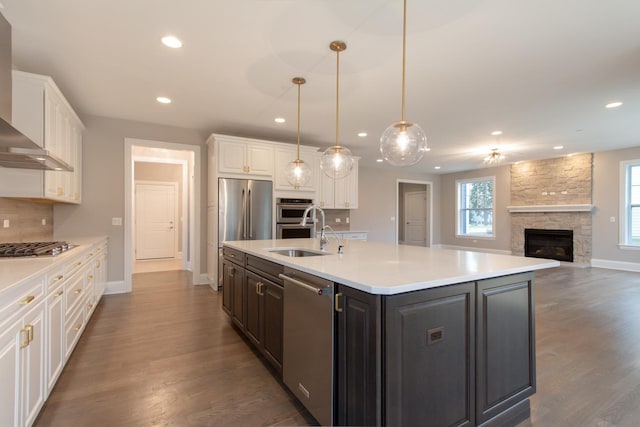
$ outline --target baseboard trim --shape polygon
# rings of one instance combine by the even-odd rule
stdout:
[[[635,272],[640,272],[640,263],[627,262],[610,260],[596,259],[591,259],[591,266],[593,267],[609,269],[628,271]]]
[[[131,292],[125,288],[125,284],[124,280],[119,280],[121,281],[110,281],[106,283],[105,290],[104,294],[106,295],[126,293],[127,293]]]
[[[468,247],[459,246],[455,245],[438,244],[430,246],[433,248],[460,250],[470,251],[481,252],[497,254],[506,255],[512,255],[511,251],[505,250],[499,250],[486,248]]]
[[[205,285],[209,284],[209,279],[207,274],[205,273],[201,273],[198,280],[198,285]]]

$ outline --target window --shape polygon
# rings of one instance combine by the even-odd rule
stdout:
[[[640,160],[634,160],[621,163],[621,173],[622,187],[624,194],[622,198],[621,211],[621,246],[627,246],[640,247]]]
[[[481,178],[456,181],[457,193],[457,226],[456,233],[458,236],[481,237],[494,237],[494,197],[495,177],[489,177],[487,178]]]

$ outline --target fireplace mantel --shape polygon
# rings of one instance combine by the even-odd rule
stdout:
[[[524,213],[547,212],[591,212],[594,208],[593,204],[560,204],[558,205],[534,205],[512,206],[507,206],[508,212],[513,213]]]

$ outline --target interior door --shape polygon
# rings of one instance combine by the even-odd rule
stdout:
[[[176,235],[177,183],[136,183],[135,193],[136,217],[135,232],[136,238],[136,260],[159,258],[172,258],[176,256]]]
[[[422,246],[426,246],[426,225],[427,221],[426,214],[426,191],[421,191],[419,192],[409,192],[405,193],[405,227],[404,240],[407,245]]]

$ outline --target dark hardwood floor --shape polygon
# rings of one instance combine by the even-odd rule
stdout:
[[[314,421],[230,324],[221,307],[221,298],[208,287],[188,285],[189,274],[177,272],[135,274],[133,294],[104,296],[35,425],[42,426],[212,426],[307,425]],[[537,393],[531,398],[532,416],[521,427],[574,426],[620,427],[640,425],[640,274],[609,270],[563,267],[536,273]]]

